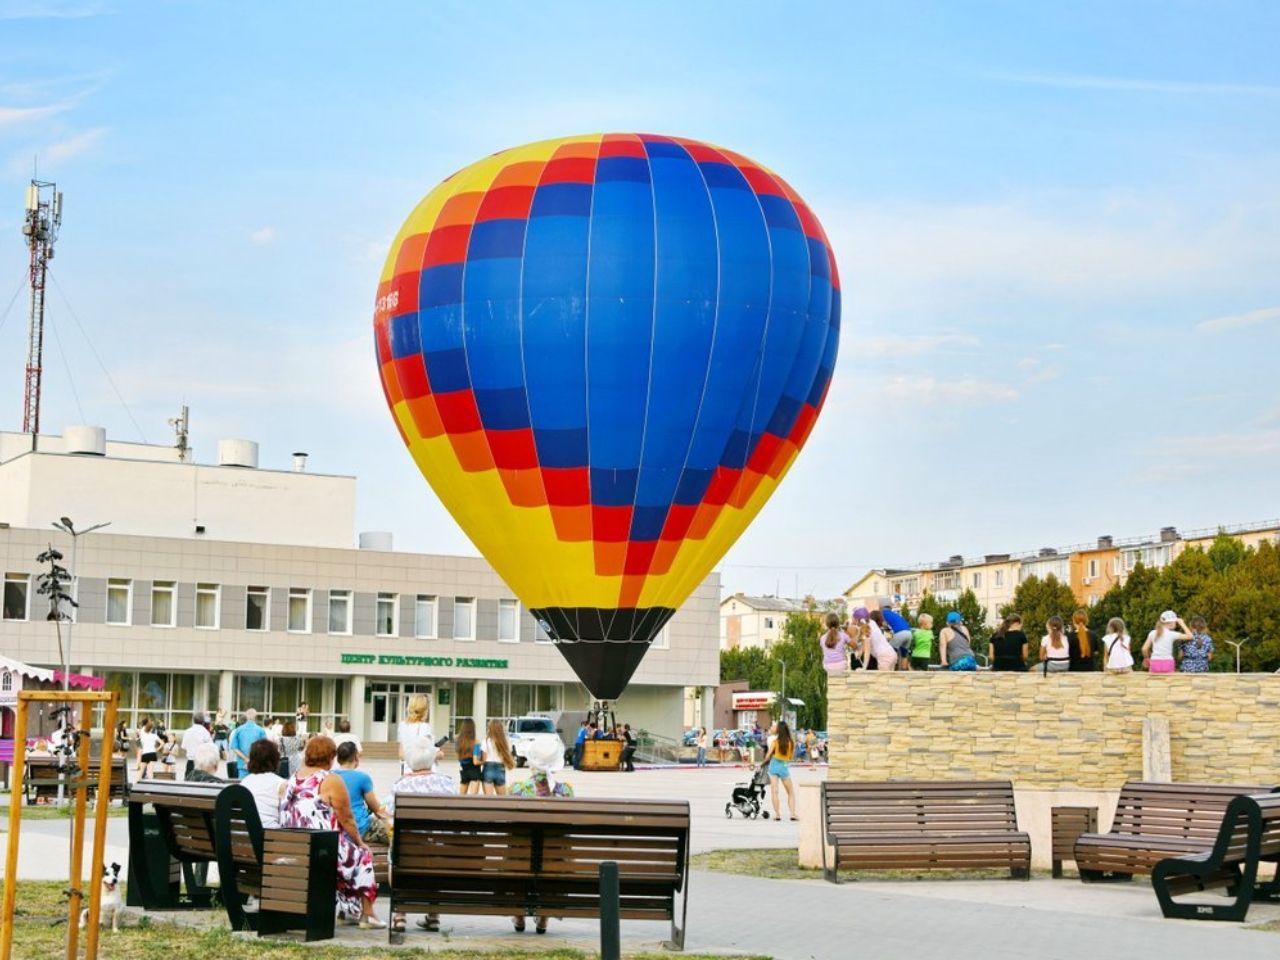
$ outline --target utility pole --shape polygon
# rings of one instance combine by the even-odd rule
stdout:
[[[61,222],[62,194],[56,190],[56,184],[32,179],[27,189],[26,210],[22,231],[29,248],[29,276],[30,294],[28,350],[26,367],[22,432],[31,434],[33,451],[40,429],[40,414],[46,281],[49,260],[54,257],[54,245]]]

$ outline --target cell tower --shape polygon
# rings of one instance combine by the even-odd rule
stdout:
[[[62,194],[56,190],[56,184],[33,179],[27,189],[26,210],[22,231],[30,251],[29,282],[30,286],[29,337],[25,382],[22,432],[31,434],[33,445],[39,432],[45,302],[48,262],[54,257],[54,245],[60,225],[62,209]]]

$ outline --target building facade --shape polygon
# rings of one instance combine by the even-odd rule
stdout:
[[[804,605],[785,598],[748,596],[739,592],[726,598],[720,604],[720,650],[755,648],[767,650],[781,637],[783,624],[790,613],[808,611]]]
[[[453,731],[462,718],[484,719],[588,706],[589,698],[556,647],[484,559],[391,551],[389,535],[361,536],[367,549],[354,548],[354,479],[226,464],[214,466],[142,458],[148,451],[133,444],[125,464],[112,463],[113,455],[27,450],[0,464],[0,565],[5,577],[0,653],[37,665],[58,666],[59,643],[42,597],[36,596],[37,555],[51,544],[71,558],[70,537],[49,527],[53,519],[72,515],[80,526],[111,519],[110,529],[81,537],[75,555],[79,609],[70,631],[72,669],[99,676],[121,695],[122,718],[135,725],[148,716],[181,728],[195,709],[257,710],[270,715],[292,715],[305,700],[317,724],[346,716],[357,734],[372,742],[394,740],[409,697],[421,692],[429,697],[432,725],[440,733]],[[668,737],[681,731],[686,686],[716,687],[719,577],[711,575],[660,633],[616,707],[620,719]],[[148,510],[148,503],[193,485],[202,496],[196,510],[179,521],[174,509]],[[251,540],[218,538],[222,526],[244,531],[259,514],[270,535]],[[23,490],[23,483],[56,477],[59,489]],[[133,477],[128,484],[98,483],[124,470]]]

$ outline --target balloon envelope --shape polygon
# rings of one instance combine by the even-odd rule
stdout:
[[[400,433],[427,480],[468,535],[544,627],[594,696],[613,700],[625,687],[651,640],[734,542],[774,490],[813,428],[830,382],[839,338],[840,294],[834,256],[817,218],[783,179],[741,155],[687,139],[605,133],[540,142],[498,153],[452,175],[416,205],[395,239],[381,277],[374,318],[377,357],[385,394]]]

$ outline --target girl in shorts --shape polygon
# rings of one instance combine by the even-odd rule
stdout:
[[[790,774],[790,764],[795,755],[795,743],[787,723],[780,720],[773,726],[764,760],[770,780],[772,805],[775,818],[781,822],[781,811],[779,801],[779,782],[784,786],[791,820],[797,821],[794,788]]]
[[[459,794],[480,794],[482,790],[482,771],[474,756],[478,746],[474,719],[465,719],[461,721],[456,741],[456,747],[460,770]]]
[[[486,795],[504,795],[506,791],[506,771],[515,768],[516,763],[508,742],[503,723],[495,719],[488,722],[486,739],[479,749],[479,759],[482,763],[482,778],[483,788]]]

